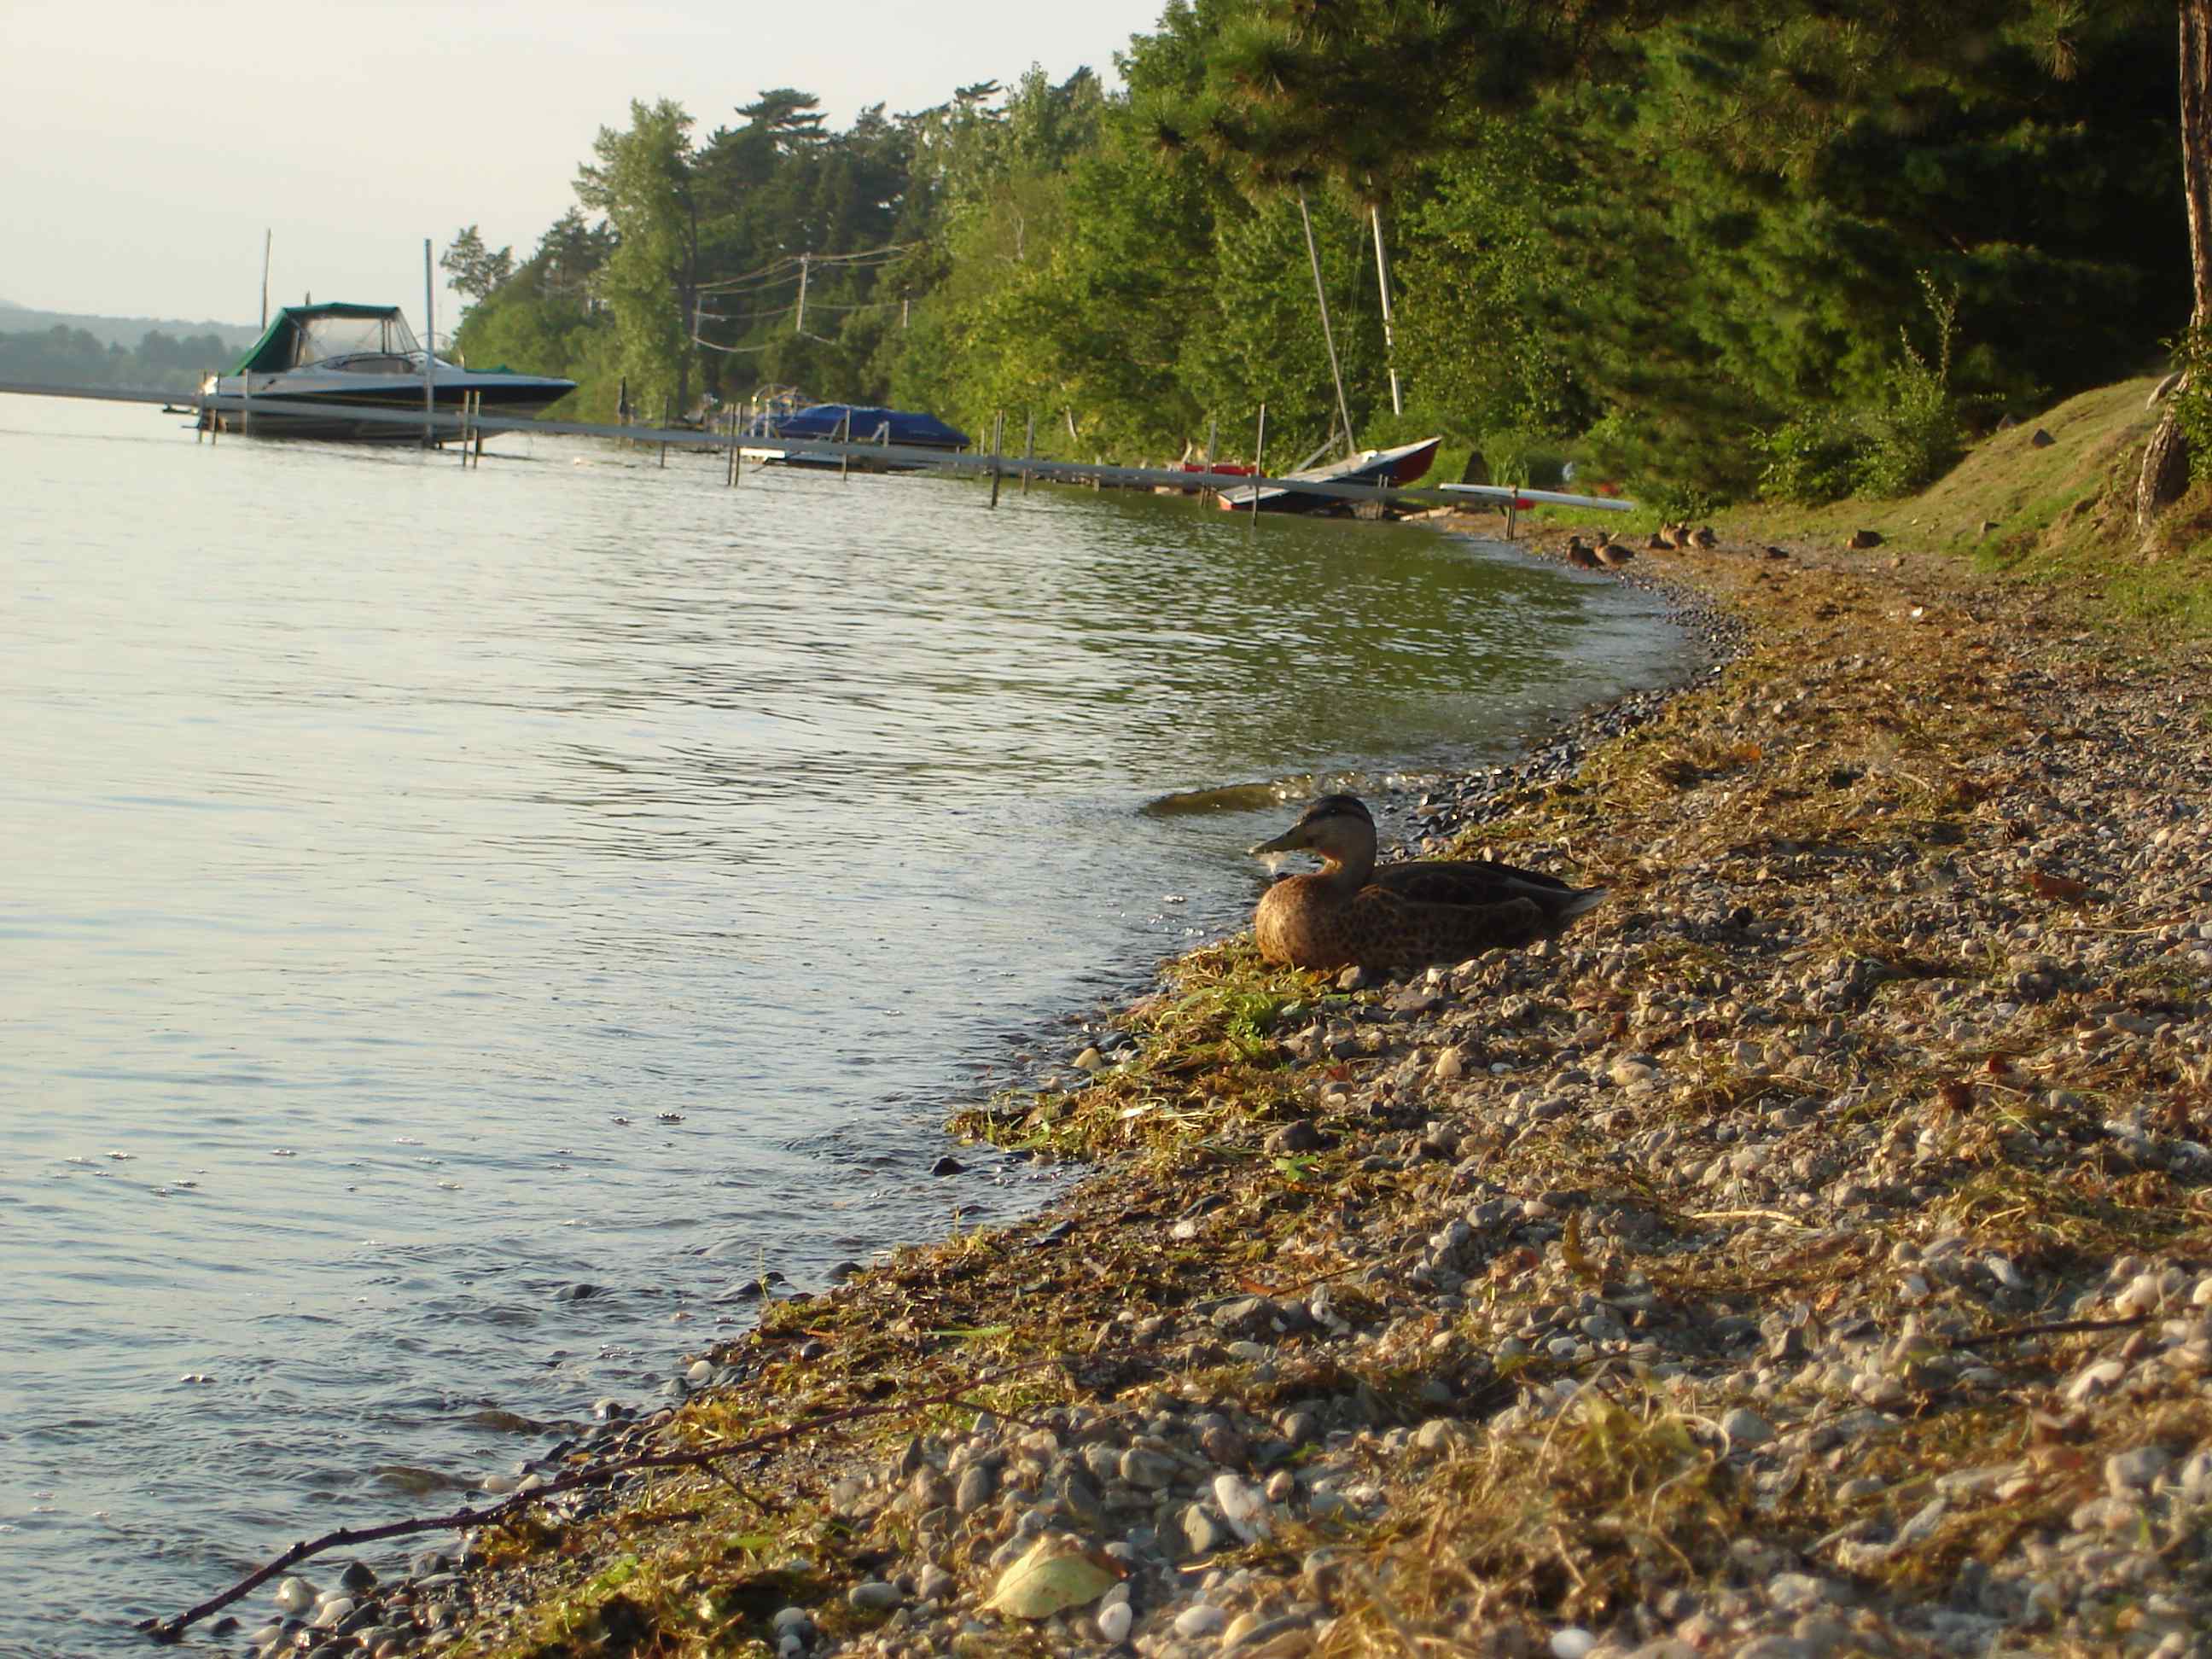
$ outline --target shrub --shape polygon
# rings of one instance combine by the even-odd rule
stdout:
[[[1805,505],[1822,505],[1851,495],[1859,475],[1865,438],[1858,422],[1839,410],[1808,410],[1770,432],[1753,435],[1753,445],[1765,458],[1759,481],[1761,496]]]
[[[1933,481],[1957,460],[1960,449],[1961,413],[1949,383],[1957,307],[1956,291],[1945,294],[1924,271],[1919,279],[1937,331],[1937,360],[1931,365],[1901,329],[1902,359],[1885,375],[1877,403],[1859,410],[1820,408],[1805,410],[1770,433],[1753,436],[1753,444],[1767,459],[1761,475],[1761,495],[1807,505],[1823,504],[1854,494],[1889,499],[1908,495]]]

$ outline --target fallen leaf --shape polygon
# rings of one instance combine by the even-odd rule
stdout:
[[[2088,890],[2083,883],[2067,877],[2056,875],[2039,870],[2031,870],[2026,878],[2026,884],[2031,891],[2042,897],[2069,902],[2078,902],[2086,896]]]
[[[1120,1581],[1121,1574],[1104,1564],[1111,1559],[1062,1540],[1043,1538],[1004,1571],[984,1607],[1020,1619],[1041,1621],[1063,1611],[1093,1602]]]

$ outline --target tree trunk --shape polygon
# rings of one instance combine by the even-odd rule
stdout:
[[[2190,325],[2193,331],[2212,325],[2212,0],[2179,0],[2179,122],[2185,194],[2191,246],[2193,306]],[[2138,530],[2147,532],[2159,513],[2185,489],[2189,474],[2188,446],[2170,410],[2161,421],[2147,449],[2137,489],[2136,515]]]

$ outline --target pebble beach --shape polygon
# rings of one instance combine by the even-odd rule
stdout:
[[[1006,1163],[1086,1159],[1089,1174],[1036,1216],[913,1247],[825,1286],[768,1285],[757,1330],[682,1358],[667,1398],[603,1404],[515,1473],[498,1522],[420,1535],[406,1571],[319,1554],[194,1627],[234,1651],[273,1654],[1240,1655],[1745,1656],[2212,1653],[2212,707],[2201,654],[2153,651],[2074,619],[2058,601],[1909,546],[1723,543],[1711,550],[1644,551],[1612,579],[1657,584],[1711,653],[1689,684],[1595,711],[1521,762],[1369,804],[1406,854],[1500,857],[1611,892],[1557,939],[1400,978],[1270,970],[1234,939],[1170,964],[1156,993],[1073,1036],[1054,1079],[963,1112],[945,1189]],[[1544,529],[1529,546],[1563,557],[1566,532]]]

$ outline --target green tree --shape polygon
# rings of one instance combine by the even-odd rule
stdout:
[[[596,162],[580,167],[575,192],[584,206],[604,215],[614,231],[615,246],[599,274],[599,290],[613,315],[621,368],[641,407],[654,416],[665,402],[688,411],[694,356],[692,343],[699,295],[699,220],[691,173],[690,118],[676,103],[664,99],[651,104],[632,100],[630,128],[620,132],[603,127],[593,144]]]
[[[439,264],[448,275],[450,285],[473,301],[481,301],[513,275],[514,264],[511,247],[503,247],[494,252],[488,249],[476,224],[463,228],[440,257]]]

